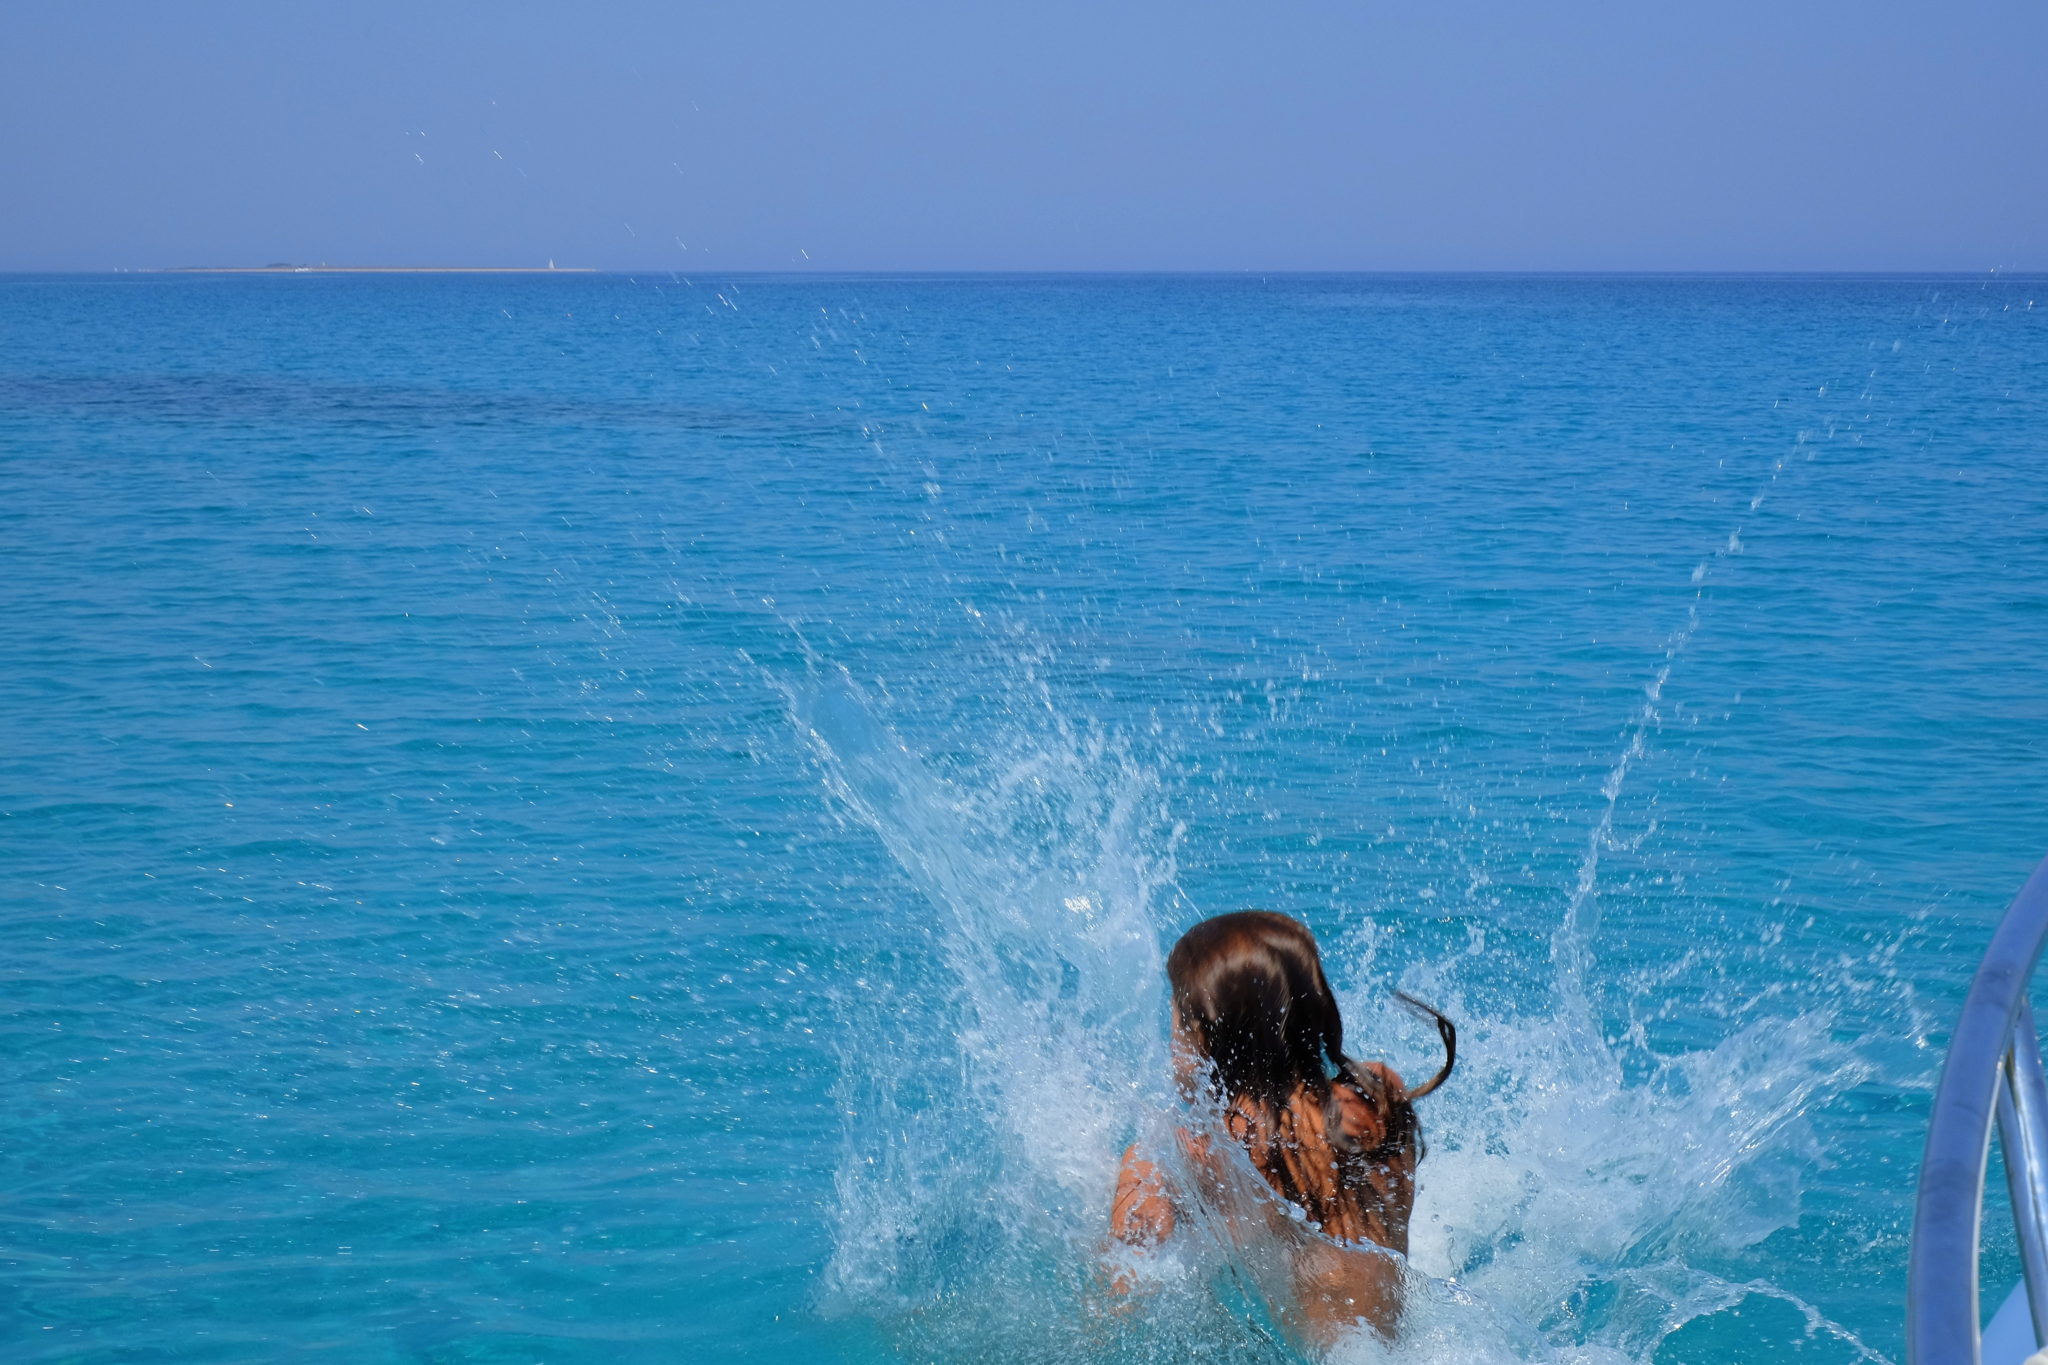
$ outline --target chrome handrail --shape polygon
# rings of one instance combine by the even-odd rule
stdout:
[[[2021,1252],[2027,1300],[2037,1343],[2048,1340],[2048,1077],[2044,1077],[2032,1010],[2023,996],[2015,1022],[2012,1047],[2003,1061],[1998,1097],[1997,1120],[2017,1236]]]
[[[1923,1154],[1910,1250],[1907,1319],[1908,1365],[1981,1365],[1978,1266],[1982,1202],[1994,1112],[1998,1119],[2037,1342],[2048,1342],[2048,1089],[2027,997],[2028,984],[2048,936],[2048,860],[2043,861],[2008,908],[1974,977],[1943,1066]]]

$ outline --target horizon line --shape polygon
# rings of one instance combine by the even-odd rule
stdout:
[[[557,266],[551,262],[546,266],[448,265],[294,265],[65,268],[0,268],[0,275],[37,276],[189,275],[212,274],[262,275],[445,274],[744,276],[784,278],[1066,278],[1079,277],[1228,278],[1265,277],[1413,277],[1518,278],[1543,277],[1667,278],[1951,278],[2048,277],[2048,268],[1732,268],[1276,268],[1134,268],[1112,267],[1048,268],[883,268],[835,269],[804,267]]]

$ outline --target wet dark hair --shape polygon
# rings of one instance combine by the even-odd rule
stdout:
[[[1281,913],[1252,910],[1216,916],[1194,925],[1177,942],[1166,960],[1172,999],[1181,1027],[1209,1064],[1208,1084],[1231,1120],[1232,1129],[1278,1192],[1325,1226],[1368,1167],[1383,1166],[1405,1150],[1420,1160],[1420,1138],[1412,1102],[1442,1085],[1456,1060],[1456,1028],[1442,1014],[1403,993],[1397,998],[1435,1021],[1447,1053],[1444,1065],[1427,1083],[1406,1092],[1391,1091],[1377,1072],[1357,1065],[1344,1053],[1343,1020],[1322,968],[1315,939],[1305,924]],[[1322,1127],[1339,1166],[1336,1181],[1303,1168],[1297,1140],[1296,1096],[1304,1097],[1322,1110]],[[1334,1083],[1347,1082],[1384,1116],[1383,1138],[1367,1149],[1342,1131]]]

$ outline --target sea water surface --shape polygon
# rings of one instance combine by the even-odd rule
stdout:
[[[1388,1000],[1401,987],[1444,1007],[1464,1030],[1458,1075],[1428,1102],[1407,1331],[1338,1348],[1347,1360],[1601,1362],[1900,1361],[1910,1207],[1925,1112],[1954,1011],[1995,918],[2048,844],[2048,285],[2024,278],[752,278],[748,277],[5,277],[0,286],[0,1349],[6,1361],[1286,1361],[1299,1357],[1227,1251],[1180,1247],[1131,1306],[1104,1302],[1099,1260],[1116,1154],[1168,1112],[1160,958],[1199,916],[1252,905],[1299,914],[1322,936],[1357,1054],[1428,1070],[1435,1040]],[[2017,1274],[2009,1231],[1991,1214],[1985,1278],[1997,1293]]]

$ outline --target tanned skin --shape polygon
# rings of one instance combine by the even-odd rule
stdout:
[[[1280,1244],[1292,1247],[1292,1301],[1273,1305],[1284,1324],[1323,1344],[1360,1321],[1390,1338],[1396,1333],[1422,1141],[1414,1101],[1443,1085],[1456,1063],[1456,1027],[1435,1009],[1398,992],[1400,1002],[1435,1022],[1447,1053],[1443,1068],[1413,1091],[1384,1063],[1352,1061],[1342,1050],[1342,1020],[1309,929],[1293,917],[1245,910],[1203,921],[1187,931],[1167,959],[1173,990],[1173,1068],[1180,1092],[1191,1101],[1204,1091],[1218,1103],[1221,1125],[1278,1197],[1260,1210]],[[1231,1208],[1228,1180],[1209,1135],[1176,1129],[1182,1176],[1196,1188],[1182,1189],[1135,1145],[1124,1152],[1110,1211],[1110,1235],[1129,1248],[1155,1247],[1173,1236],[1191,1196],[1216,1209]],[[1132,1288],[1127,1271],[1116,1271],[1110,1287],[1121,1295]],[[1325,1236],[1303,1240],[1294,1220],[1306,1220]]]
[[[1345,1327],[1363,1321],[1390,1339],[1396,1330],[1402,1303],[1399,1262],[1364,1248],[1377,1247],[1406,1256],[1415,1188],[1416,1147],[1411,1143],[1375,1164],[1337,1216],[1317,1225],[1327,1236],[1360,1249],[1316,1243],[1296,1266],[1295,1287],[1303,1326],[1314,1339],[1329,1342]],[[1164,1173],[1133,1144],[1123,1155],[1111,1208],[1111,1235],[1120,1242],[1133,1247],[1159,1246],[1173,1235],[1180,1217],[1173,1192]],[[1410,1101],[1398,1073],[1382,1063],[1360,1064],[1387,1101],[1377,1104],[1364,1093],[1369,1086],[1340,1082],[1334,1087],[1342,1130],[1355,1144],[1374,1149],[1388,1136],[1391,1105]],[[1300,1096],[1289,1107],[1293,1140],[1287,1145],[1301,1167],[1320,1167],[1335,1176],[1339,1164],[1325,1132],[1323,1107]],[[1277,1143],[1257,1132],[1254,1119],[1234,1112],[1225,1121],[1263,1173]],[[1182,1130],[1177,1134],[1190,1168],[1198,1174],[1216,1162],[1208,1140]],[[1131,1286],[1118,1276],[1112,1288],[1128,1293]]]

